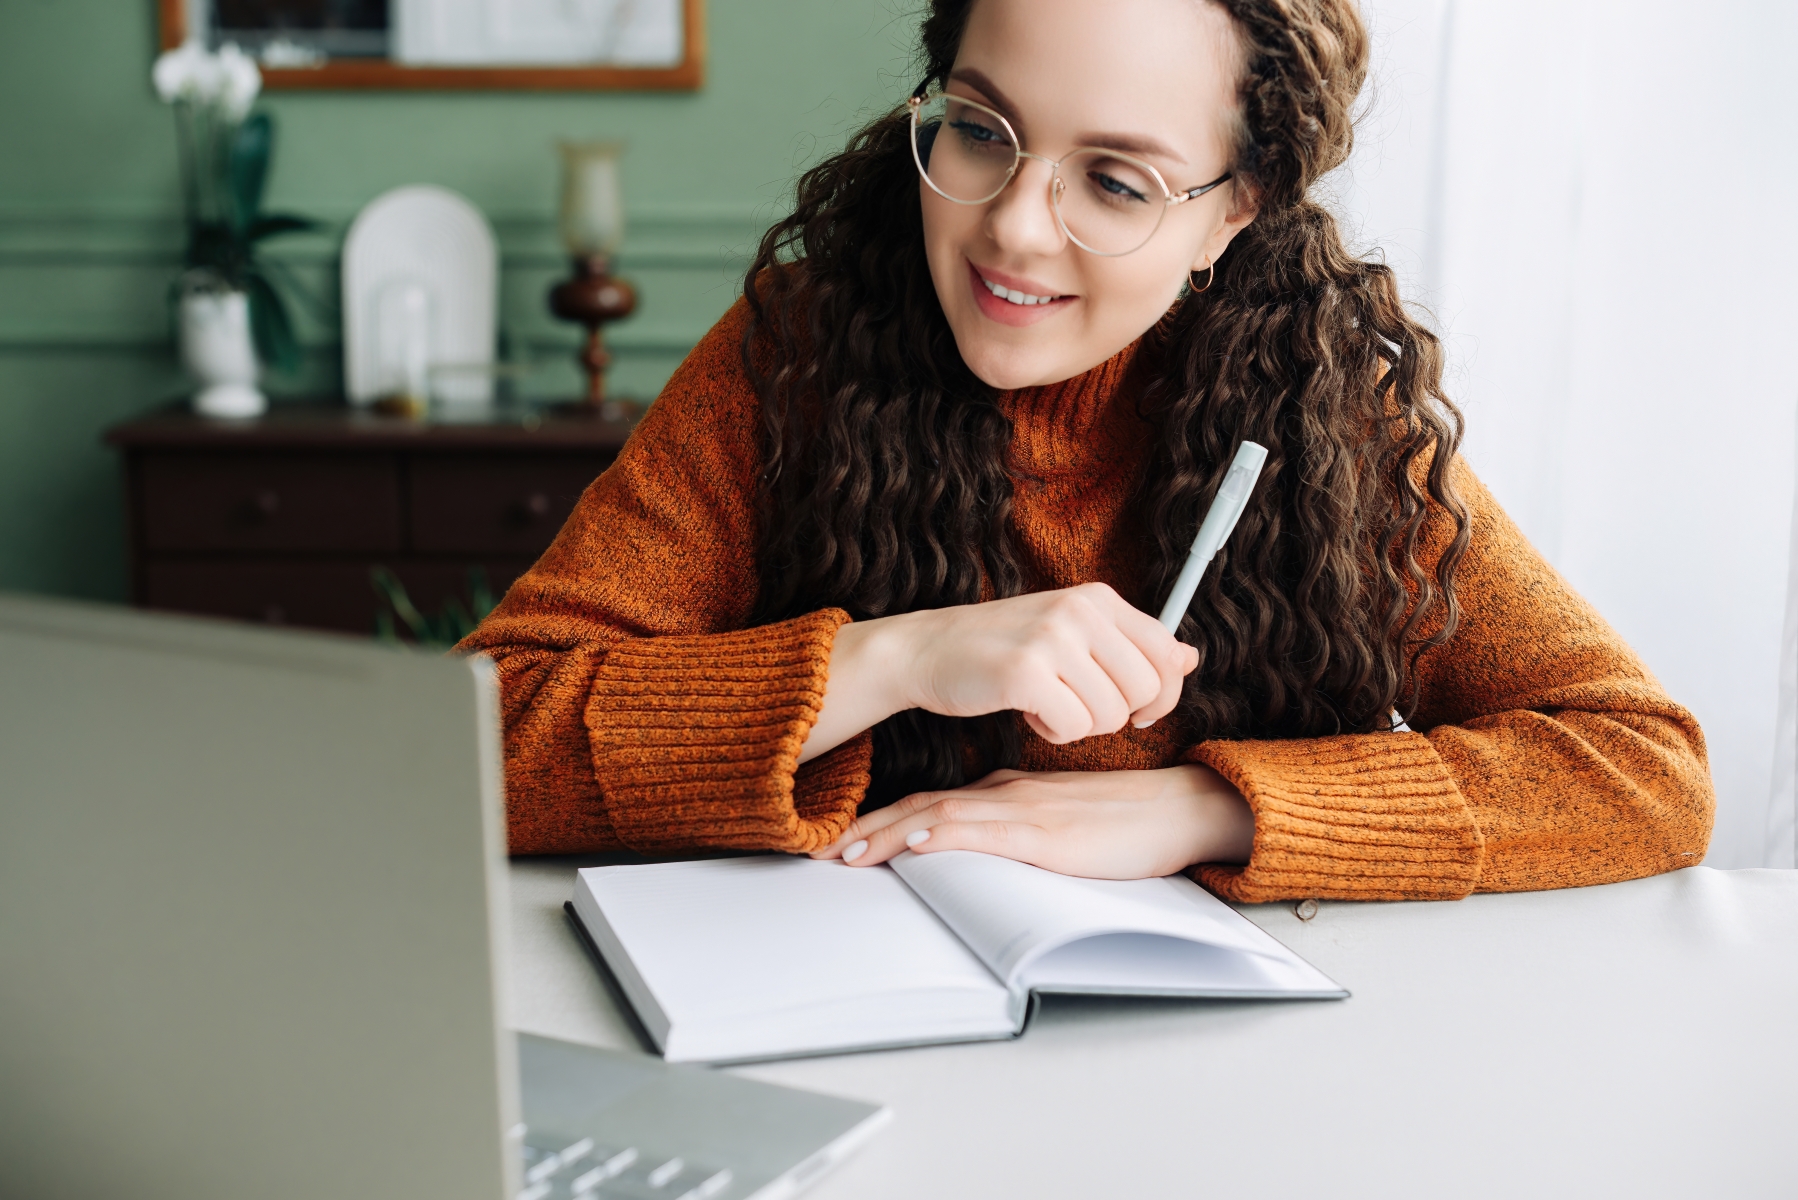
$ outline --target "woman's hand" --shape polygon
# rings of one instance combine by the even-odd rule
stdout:
[[[1200,764],[1148,771],[1032,773],[1001,770],[961,789],[916,794],[855,820],[836,843],[812,857],[841,858],[857,867],[883,863],[907,847],[921,854],[950,849],[967,849],[1005,856],[1064,874],[1097,878],[1139,878],[1170,875],[1198,862],[1246,863],[1254,836],[1254,815],[1239,793],[1220,774]]]
[[[917,707],[949,716],[975,716],[1009,710],[1021,712],[1034,731],[1054,745],[1115,731],[1130,723],[1143,728],[1166,715],[1178,703],[1183,679],[1197,665],[1197,653],[1103,583],[847,624],[836,633],[823,708],[800,754],[804,762],[898,712]]]

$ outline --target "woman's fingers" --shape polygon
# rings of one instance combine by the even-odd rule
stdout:
[[[1152,700],[1132,714],[1131,723],[1138,728],[1145,728],[1174,710],[1181,697],[1186,676],[1197,666],[1198,651],[1183,643],[1175,643],[1177,648],[1172,657],[1176,669],[1164,671],[1160,678],[1160,691]]]
[[[1028,863],[1036,863],[1042,856],[1041,851],[1046,832],[1038,826],[1006,820],[986,820],[982,821],[946,823],[932,828],[928,839],[908,847],[916,853],[923,854],[948,850],[967,850],[1002,856]]]
[[[1038,733],[1057,745],[1121,728],[1138,708],[1154,699],[1160,690],[1158,673],[1139,648],[1116,627],[1113,610],[1121,602],[1111,588],[1093,584],[1056,594],[1037,629],[1032,632],[1029,647],[1013,665],[1017,673],[1010,690],[1017,692],[1012,707],[1039,718]]]
[[[1185,677],[1197,666],[1198,654],[1194,648],[1179,641],[1155,619],[1120,600],[1115,616],[1119,633],[1131,642],[1157,674],[1156,686],[1137,704],[1131,720],[1140,728],[1152,723],[1173,710],[1178,702]]]
[[[1172,711],[1177,705],[1182,693],[1183,676],[1164,681],[1161,692],[1148,704],[1141,707],[1131,715],[1131,723],[1135,728],[1142,729],[1150,726]]]
[[[1177,703],[1185,672],[1156,668],[1136,645],[1111,626],[1095,631],[1092,645],[1083,652],[1054,657],[1045,655],[1037,668],[1043,677],[1030,680],[1024,690],[1035,702],[1022,710],[1039,719],[1030,723],[1039,735],[1057,745],[1094,735],[1115,732],[1129,723],[1160,718]],[[1183,666],[1185,655],[1169,656]]]
[[[1027,695],[1017,707],[1026,714],[1033,729],[1051,744],[1066,744],[1094,733],[1100,719],[1093,711],[1094,706],[1105,704],[1104,693],[1109,690],[1114,706],[1123,704],[1116,690],[1089,659],[1086,664],[1090,671],[1083,677],[1077,672],[1056,672],[1051,675],[1047,663],[1042,667],[1043,677],[1030,683]],[[1066,674],[1075,674],[1085,688],[1085,695],[1067,679]]]
[[[1088,584],[1073,588],[906,614],[889,619],[878,635],[859,640],[860,656],[846,654],[844,672],[872,671],[900,681],[885,689],[898,708],[919,708],[950,716],[969,717],[1010,710],[1022,713],[1031,729],[1050,743],[1061,744],[1159,720],[1178,705],[1184,678],[1197,664],[1197,652],[1177,641],[1155,619],[1127,604],[1109,585]],[[830,856],[880,825],[856,827],[822,856]]]
[[[942,797],[923,809],[892,822],[845,847],[843,859],[854,867],[882,864],[908,848],[922,853],[928,850],[956,848],[975,849],[1022,858],[1019,849],[1041,833],[1035,827],[1016,820],[1021,814],[1015,805],[958,793],[926,794]],[[967,829],[978,829],[979,833],[966,833]]]
[[[1141,728],[1170,713],[1178,703],[1185,677],[1197,666],[1198,652],[1177,640],[1151,616],[1132,607],[1107,585],[1092,585],[893,617],[882,638],[869,640],[907,680],[894,694],[906,705],[954,716],[973,716],[1010,709],[1022,713],[1028,726],[1045,740],[1059,745],[1133,724]],[[1018,847],[1033,838],[1040,847],[1049,835],[1018,805],[1016,792],[997,797],[987,791],[1019,777],[1014,773],[995,773],[958,791],[916,794],[854,820],[831,845],[811,853],[815,859],[840,858],[859,866],[883,863],[910,845],[921,853],[950,848],[975,849],[1033,861],[1032,852]],[[975,812],[967,809],[983,791],[995,810]]]
[[[965,792],[989,789],[1012,781],[1027,778],[1027,774],[1019,769],[1002,768],[993,771],[970,783],[965,784],[956,790]]]
[[[1155,702],[1162,693],[1166,674],[1172,674],[1161,667],[1117,625],[1107,625],[1096,632],[1091,649],[1091,658],[1113,683],[1125,706],[1115,724],[1107,723],[1105,731],[1121,728],[1127,719]]]
[[[1131,707],[1131,721],[1140,728],[1169,713],[1178,702],[1184,679],[1197,665],[1197,651],[1176,639],[1159,621],[1124,601],[1115,591],[1102,585],[1089,585],[1081,590],[1104,618],[1105,625],[1094,634],[1091,654],[1111,676]]]
[[[856,817],[839,837],[828,847],[811,852],[811,857],[819,859],[841,858],[845,849],[894,823],[926,808],[938,798],[940,793],[923,792],[907,796],[893,804]]]

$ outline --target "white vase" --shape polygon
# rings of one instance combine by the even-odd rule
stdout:
[[[202,415],[224,418],[256,417],[267,410],[267,397],[256,387],[259,371],[250,325],[248,297],[244,291],[201,284],[185,286],[181,296],[179,318],[181,351],[184,364],[200,387],[192,399],[193,409]]]

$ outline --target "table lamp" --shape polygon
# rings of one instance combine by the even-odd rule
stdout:
[[[623,240],[624,217],[619,178],[619,158],[624,148],[621,142],[559,142],[563,170],[559,231],[572,260],[573,277],[556,285],[549,293],[549,307],[556,316],[586,326],[589,335],[577,358],[587,373],[587,393],[579,406],[612,421],[624,417],[622,404],[606,401],[604,373],[611,360],[602,340],[602,325],[633,313],[637,300],[631,284],[610,274],[609,267]]]

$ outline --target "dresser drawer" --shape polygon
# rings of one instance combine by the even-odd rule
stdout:
[[[153,608],[278,625],[290,625],[372,635],[381,604],[371,584],[371,561],[313,560],[152,561],[145,566],[145,606]],[[435,616],[451,596],[469,603],[469,562],[388,561],[414,603],[426,616]],[[496,600],[530,564],[529,559],[487,561],[480,566]]]
[[[401,547],[400,493],[396,458],[387,454],[336,454],[332,455],[167,453],[145,455],[142,464],[143,535],[150,551],[394,551]]]
[[[436,455],[413,458],[409,474],[412,548],[419,553],[536,555],[547,548],[585,489],[613,460],[611,455],[466,456]]]

